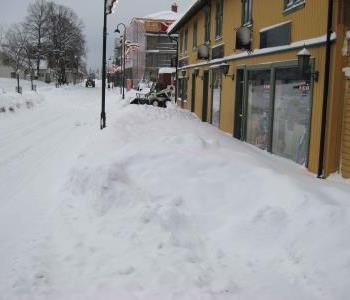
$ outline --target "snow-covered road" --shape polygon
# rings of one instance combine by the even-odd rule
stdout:
[[[0,209],[1,213],[0,222],[1,231],[0,238],[0,255],[1,259],[0,276],[0,299],[6,294],[1,288],[13,276],[17,276],[23,266],[23,260],[27,261],[29,257],[23,257],[23,253],[29,253],[31,245],[40,238],[47,223],[51,213],[59,203],[57,196],[57,190],[62,184],[69,169],[74,162],[90,136],[96,133],[98,126],[99,90],[79,88],[64,88],[57,90],[55,88],[42,86],[39,93],[46,99],[31,109],[24,109],[14,112],[0,115],[0,188],[1,196]],[[14,82],[2,79],[0,82],[5,90],[10,91]]]
[[[101,132],[98,128],[100,90],[75,87],[58,89],[42,86],[38,92],[45,98],[31,110],[26,109],[0,117],[0,300],[22,300],[162,299],[209,299],[289,300],[348,299],[350,282],[350,182],[338,178],[321,181],[301,167],[281,158],[273,156],[235,140],[207,124],[202,123],[191,114],[174,107],[166,109],[128,105],[119,99],[115,91],[108,91],[107,128]]]

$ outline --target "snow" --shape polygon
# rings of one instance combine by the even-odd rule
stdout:
[[[172,21],[177,19],[178,17],[178,13],[171,11],[163,11],[159,12],[145,16],[144,18],[148,19],[161,20],[170,20]]]
[[[162,67],[164,68],[160,68],[159,70],[159,74],[169,74],[176,73],[176,68]]]
[[[276,24],[260,29],[260,32],[264,32],[269,30],[277,28],[283,25],[285,25],[291,23],[291,21],[287,21],[283,22]]]
[[[201,2],[203,2],[203,0],[192,0],[192,2],[184,12],[180,14],[178,14],[178,16],[175,20],[175,22],[170,25],[167,31],[169,33],[167,34],[172,34],[176,32],[173,32],[174,28],[178,26],[178,25],[191,11],[197,5]]]
[[[42,97],[38,93],[31,91],[31,87],[30,82],[26,81],[20,81],[20,85],[22,88],[23,93],[19,94],[14,91],[17,86],[17,81],[14,79],[1,79],[0,92],[0,119],[6,113],[13,113],[20,110],[26,110],[31,109],[35,106],[40,104],[42,101]],[[37,85],[37,82],[33,83]],[[41,82],[39,85],[43,85]]]
[[[79,86],[60,88],[40,86],[38,92],[43,98],[42,103],[29,111],[24,110],[0,119],[0,196],[0,294],[3,299],[67,300],[117,299],[205,299],[302,299],[347,299],[350,285],[350,238],[348,232],[350,225],[350,183],[335,176],[330,180],[320,180],[293,162],[271,155],[239,141],[209,125],[201,122],[192,114],[171,105],[166,109],[144,106],[129,105],[120,99],[119,89],[107,90],[107,129],[98,131],[101,89],[87,89]]]
[[[229,55],[219,59],[214,59],[208,62],[209,61],[188,65],[178,70],[184,69],[202,66],[221,63],[244,58],[257,56],[262,55],[269,54],[282,51],[287,51],[297,49],[303,47],[312,46],[321,44],[325,43],[327,39],[327,35],[321,36],[305,40],[296,41],[288,45],[272,47],[259,49],[254,49],[253,52],[243,52],[236,54]],[[336,33],[332,33],[331,37],[331,41],[336,40]],[[269,64],[270,62],[265,63]]]
[[[345,73],[345,76],[350,77],[350,69],[348,66],[347,68],[343,68],[343,72]]]

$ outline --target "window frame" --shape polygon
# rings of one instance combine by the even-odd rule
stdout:
[[[242,26],[248,26],[252,24],[252,22],[253,0],[242,0],[242,21],[241,19]]]
[[[305,6],[306,2],[306,0],[283,0],[283,12],[285,13],[292,12],[300,8],[303,8]]]
[[[204,42],[208,44],[210,43],[211,29],[211,9],[209,5],[208,4],[205,8],[204,15],[205,13],[204,20],[205,24],[204,37]]]
[[[223,35],[223,22],[224,4],[224,0],[216,0],[216,4],[215,21],[216,25],[215,34],[216,40],[221,39]]]
[[[198,20],[195,20],[193,26],[193,31],[192,42],[193,50],[197,49],[198,43]]]
[[[186,28],[184,32],[184,53],[187,54],[188,52],[188,28]]]

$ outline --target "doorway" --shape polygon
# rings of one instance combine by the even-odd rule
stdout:
[[[209,83],[209,71],[204,71],[203,76],[203,97],[202,116],[202,120],[203,122],[207,122],[208,120],[208,101]]]
[[[245,75],[244,69],[238,69],[237,72],[236,93],[235,106],[234,127],[234,137],[240,140],[244,139],[243,125],[244,121],[243,119],[244,111],[243,102],[244,104],[243,98],[244,100],[244,86],[245,88],[244,73]]]
[[[192,86],[191,103],[191,112],[195,112],[196,90],[196,75],[194,74],[192,74]]]
[[[213,69],[212,74],[212,91],[211,120],[211,124],[219,128],[220,126],[220,121],[221,103],[222,75],[221,70],[219,69]]]

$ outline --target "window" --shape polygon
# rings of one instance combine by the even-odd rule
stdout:
[[[183,33],[180,33],[179,40],[179,52],[182,53],[183,53],[183,45],[184,47],[183,38]]]
[[[242,0],[242,24],[244,25],[248,25],[252,23],[252,0]]]
[[[187,53],[188,47],[188,29],[185,30],[184,39],[184,52]]]
[[[223,21],[223,0],[216,0],[216,38],[218,38],[222,37]]]
[[[205,32],[204,41],[207,43],[211,42],[210,41],[210,24],[211,26],[210,17],[211,13],[209,4],[205,8]]]
[[[261,31],[260,34],[260,48],[265,48],[286,45],[290,44],[291,36],[291,24],[290,22],[270,29]]]
[[[284,0],[284,9],[287,10],[292,9],[299,6],[300,5],[305,4],[305,0]]]
[[[193,26],[193,47],[194,49],[197,48],[198,43],[197,39],[198,27],[198,21],[195,21],[194,25]]]

